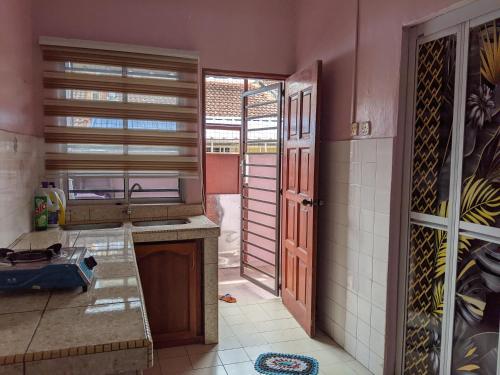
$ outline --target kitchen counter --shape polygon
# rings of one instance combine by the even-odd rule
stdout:
[[[162,226],[135,227],[128,223],[119,228],[111,229],[76,231],[63,231],[59,229],[24,234],[12,245],[14,249],[41,248],[60,242],[64,247],[75,246],[85,246],[98,262],[93,283],[85,294],[81,290],[44,292],[40,291],[12,294],[0,293],[0,374],[109,374],[139,371],[152,365],[152,342],[134,252],[133,242],[158,242],[200,238],[204,239],[205,343],[217,343],[217,239],[220,229],[204,216],[189,217],[190,222],[186,224]]]

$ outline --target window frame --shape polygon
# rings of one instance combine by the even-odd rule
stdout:
[[[129,182],[131,177],[133,178],[137,177],[132,173],[132,177],[127,171],[122,174],[118,173],[115,176],[123,179],[124,187],[124,198],[120,199],[113,198],[111,199],[69,199],[69,182],[70,174],[66,173],[62,176],[60,176],[60,184],[63,188],[68,205],[74,205],[97,204],[101,205],[112,204],[121,204],[125,205],[134,204],[174,203],[184,203],[184,184],[182,178],[175,176],[170,176],[163,174],[155,174],[139,175],[139,176],[148,178],[177,177],[178,183],[178,197],[153,197],[129,198],[130,188]],[[87,175],[90,177],[95,177],[106,176],[106,173],[84,173],[80,175]],[[93,190],[89,190],[90,193]]]
[[[124,198],[120,199],[113,198],[111,199],[70,199],[70,195],[69,182],[70,174],[66,173],[61,179],[60,184],[63,188],[68,204],[74,205],[97,204],[123,204],[128,205],[132,204],[173,203],[183,203],[184,199],[182,178],[177,176],[178,186],[178,190],[169,189],[165,189],[166,192],[171,191],[178,191],[178,197],[146,197],[134,198],[130,196],[130,177],[135,178],[135,174],[127,171],[121,173],[116,173],[116,177],[123,178],[124,191],[123,189]],[[74,68],[71,62],[65,62],[65,71],[83,73],[83,69]],[[144,177],[155,178],[170,177],[170,176],[159,173],[157,174],[148,174]],[[121,76],[126,77],[129,73],[129,67],[121,66]],[[82,173],[82,176],[86,175],[97,178],[101,175],[104,177],[106,173]],[[121,93],[122,97],[120,102],[127,103],[129,93]],[[65,89],[64,93],[66,97],[73,95],[73,89]],[[123,128],[128,130],[128,124],[130,119],[123,118]],[[128,154],[128,145],[122,145],[124,154]],[[98,94],[100,90],[95,90],[92,95]],[[65,150],[68,145],[64,145]],[[68,117],[65,121],[69,121]]]

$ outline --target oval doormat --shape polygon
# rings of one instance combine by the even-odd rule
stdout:
[[[318,375],[319,364],[317,360],[311,357],[301,355],[277,353],[266,353],[259,355],[255,363],[255,370],[261,374],[270,375]]]

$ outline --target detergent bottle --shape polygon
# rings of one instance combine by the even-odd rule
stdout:
[[[47,230],[48,224],[48,207],[50,199],[48,194],[43,187],[37,189],[35,193],[34,202],[34,228],[38,231]]]
[[[61,189],[56,188],[54,183],[52,182],[48,185],[50,185],[50,192],[49,196],[50,196],[52,200],[56,200],[57,201],[58,211],[58,224],[60,225],[64,225],[65,223],[66,200],[65,194],[63,190]]]

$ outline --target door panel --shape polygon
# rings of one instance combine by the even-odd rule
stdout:
[[[242,213],[241,236],[241,256],[240,275],[276,295],[279,294],[279,211],[280,204],[279,189],[281,172],[280,153],[282,98],[282,84],[278,83],[254,89],[243,93],[243,120],[241,158]]]
[[[196,241],[157,243],[135,244],[135,252],[151,330],[155,347],[163,347],[202,342],[202,314],[201,309],[202,303],[201,280],[201,244]]]
[[[439,374],[441,364],[443,315],[446,308],[445,297],[449,227],[448,212],[448,202],[450,191],[450,172],[455,166],[455,162],[452,158],[452,147],[456,147],[453,138],[456,74],[456,51],[457,35],[455,33],[445,36],[419,39],[416,56],[416,85],[415,89],[413,149],[411,174],[412,182],[411,187],[408,265],[408,278],[407,283],[404,369],[405,373]]]
[[[473,27],[469,31],[469,48],[467,52],[467,78],[466,99],[467,103],[463,134],[463,145],[460,207],[458,215],[460,230],[456,252],[455,295],[455,304],[451,369],[453,373],[466,366],[477,368],[480,374],[496,374],[499,366],[498,357],[500,302],[500,97],[500,60],[493,58],[492,51],[500,45],[500,18]]]
[[[288,139],[290,139],[289,137],[295,136],[297,133],[297,125],[299,121],[298,117],[299,115],[299,110],[298,112],[299,104],[299,98],[297,94],[294,95],[289,97],[288,101],[289,103],[289,116],[288,127],[289,127],[287,135],[288,135]]]
[[[310,163],[311,159],[310,156],[310,152],[309,148],[302,148],[299,150],[300,154],[300,165],[298,169],[300,178],[299,179],[299,192],[306,196],[311,196],[311,192],[309,188],[310,186],[310,180],[309,171],[314,167]]]
[[[458,25],[432,35],[420,35],[417,39],[415,76],[414,109],[410,210],[408,234],[407,295],[405,302],[405,319],[403,371],[408,374],[418,373],[433,374],[499,374],[500,268],[500,73],[497,55],[500,38],[500,11],[473,21]]]
[[[285,213],[286,218],[286,226],[287,230],[286,235],[286,241],[290,243],[291,245],[295,245],[296,241],[296,235],[295,237],[296,229],[296,211],[297,203],[292,201],[288,201]]]
[[[314,65],[289,77],[285,84],[285,108],[283,176],[282,183],[283,199],[282,226],[287,229],[282,233],[282,244],[285,254],[283,259],[282,278],[285,282],[282,289],[283,303],[310,336],[315,336],[315,288],[316,266],[316,231],[317,207],[313,204],[317,201],[318,181],[318,127],[319,79],[322,63],[317,61]]]
[[[311,100],[311,92],[304,92],[303,95],[302,113],[301,130],[302,137],[304,137],[310,133],[310,128]]]

